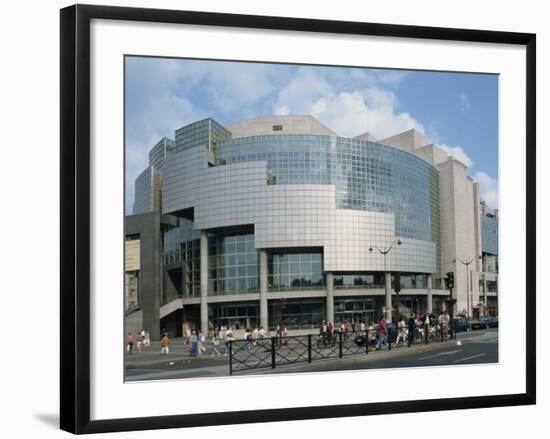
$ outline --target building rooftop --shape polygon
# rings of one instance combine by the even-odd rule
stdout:
[[[246,120],[224,126],[232,133],[232,138],[237,138],[261,135],[294,134],[313,134],[329,136],[336,136],[337,134],[311,115],[282,115],[278,116],[269,116]]]

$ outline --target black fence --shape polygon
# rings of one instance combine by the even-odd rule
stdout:
[[[386,338],[380,336],[377,328],[370,328],[364,332],[346,333],[340,332],[324,337],[312,334],[299,336],[275,337],[254,340],[237,340],[229,341],[227,345],[229,360],[230,376],[238,372],[262,368],[270,368],[274,369],[279,366],[302,363],[310,363],[317,360],[332,359],[361,354],[365,355],[374,350],[381,349],[389,350],[414,344],[426,344],[455,339],[457,331],[452,324],[442,328],[438,325],[428,326],[421,325],[414,328],[410,341],[408,328],[400,328],[390,324],[386,329]]]
[[[328,335],[324,337],[310,334],[310,335],[282,337],[274,337],[256,340],[255,342],[250,340],[240,340],[230,341],[228,345],[230,374],[242,371],[260,368],[273,368],[284,365],[311,362],[317,360],[336,358],[341,358],[345,356],[368,353],[367,346],[356,341],[356,334],[335,333],[332,337]]]

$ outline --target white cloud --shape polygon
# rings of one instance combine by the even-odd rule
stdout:
[[[209,63],[205,78],[206,84],[206,89],[210,97],[210,104],[216,106],[224,113],[229,114],[237,112],[242,113],[244,109],[253,105],[261,101],[274,91],[273,76],[273,70],[268,65],[262,64],[256,64],[224,63],[217,64]]]
[[[459,96],[460,104],[461,111],[465,112],[469,112],[471,109],[471,103],[469,98],[467,94],[463,92],[461,92]]]
[[[311,113],[311,108],[314,102],[324,96],[332,96],[335,92],[332,86],[324,77],[314,74],[312,70],[307,68],[300,68],[297,75],[292,78],[290,82],[279,91],[273,108],[274,114],[280,115],[285,114],[307,114]]]
[[[375,88],[370,88],[366,90],[350,92],[342,92],[332,98],[321,98],[311,105],[310,113],[336,132],[337,134],[348,137],[352,137],[367,131],[371,132],[376,138],[381,139],[412,128],[424,133],[424,127],[407,113],[396,113],[395,108],[396,97],[390,92]]]
[[[375,69],[374,73],[376,78],[380,84],[388,85],[393,86],[399,85],[406,77],[408,73],[404,71],[394,70],[386,70],[376,71]]]
[[[294,78],[278,93],[273,109],[275,114],[311,114],[337,133],[342,136],[352,137],[368,131],[380,139],[413,128],[421,132],[425,131],[423,125],[406,112],[397,113],[396,109],[398,101],[394,93],[387,89],[380,86],[381,83],[396,83],[402,80],[405,75],[401,72],[382,72],[377,75],[369,74],[359,70],[351,70],[346,81],[355,85],[355,89],[346,90],[344,78],[331,76],[321,71],[315,71],[310,68],[302,68]]]
[[[474,162],[467,154],[463,148],[459,146],[450,146],[445,144],[441,144],[440,147],[450,155],[460,161],[469,168],[473,167]]]
[[[480,189],[480,194],[481,198],[485,201],[490,208],[494,209],[498,209],[498,180],[492,177],[485,172],[481,171],[477,171],[473,176],[474,180],[479,183]]]

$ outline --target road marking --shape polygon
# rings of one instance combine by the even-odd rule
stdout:
[[[451,355],[462,351],[462,349],[458,349],[458,350],[443,352],[436,354],[419,358],[419,360],[423,360],[430,359],[445,355]]]
[[[478,358],[482,356],[486,355],[486,353],[481,353],[467,357],[456,360],[453,361],[453,363],[461,362],[469,360],[476,358]]]

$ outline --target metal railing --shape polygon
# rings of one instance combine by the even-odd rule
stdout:
[[[328,359],[360,354],[367,354],[369,345],[365,345],[357,340],[358,333],[344,333],[340,332],[323,337],[311,334],[300,336],[274,337],[255,340],[234,340],[228,342],[228,347],[230,375],[240,371],[262,368],[274,368],[278,366],[301,363],[311,363],[312,361]]]
[[[353,355],[367,354],[371,351],[379,349],[386,349],[390,351],[396,347],[441,342],[456,339],[457,332],[451,323],[445,329],[436,324],[427,326],[421,325],[415,327],[413,338],[409,345],[408,328],[401,329],[391,326],[386,329],[386,343],[380,344],[379,336],[377,328],[370,328],[365,331],[352,333],[337,332],[332,335],[320,336],[312,334],[299,336],[275,337],[254,340],[235,340],[227,342],[227,349],[229,357],[229,375],[244,371],[265,368],[274,369],[279,366],[301,363],[310,363],[314,361],[341,358]]]

